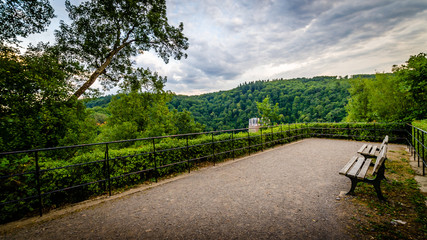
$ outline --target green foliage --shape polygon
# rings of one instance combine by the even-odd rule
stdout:
[[[0,152],[36,148],[48,147],[89,142],[93,137],[90,128],[95,124],[86,119],[85,107],[79,102],[67,98],[72,87],[67,80],[77,70],[75,67],[59,61],[57,49],[43,44],[36,47],[30,47],[24,55],[19,55],[16,49],[2,46],[0,56]]]
[[[179,112],[175,109],[171,112],[172,116],[171,115],[172,119],[176,128],[177,128],[175,133],[178,134],[194,133],[201,132],[204,130],[205,126],[195,121],[190,112],[186,110]]]
[[[179,95],[175,96],[169,104],[169,108],[181,111],[185,109],[191,112],[197,122],[206,125],[207,130],[218,130],[248,127],[248,119],[259,116],[256,102],[262,102],[268,95],[271,102],[278,104],[279,109],[278,113],[284,116],[282,121],[286,123],[299,122],[340,122],[345,118],[346,114],[344,107],[347,103],[349,83],[347,78],[323,77],[305,78],[288,80],[280,79],[269,81],[259,81],[242,84],[238,87],[231,90],[205,94],[197,96],[187,96]]]
[[[278,124],[279,122],[283,117],[283,115],[279,113],[279,107],[277,102],[274,106],[270,103],[270,99],[268,95],[262,102],[256,102],[256,103],[258,110],[259,115],[260,113],[261,119],[261,124],[265,126],[267,126],[273,124]]]
[[[350,90],[351,98],[346,108],[348,115],[346,121],[378,121],[382,122],[387,121],[411,121],[414,119],[423,119],[427,117],[427,109],[425,105],[427,101],[427,59],[425,53],[421,53],[415,56],[411,56],[406,65],[398,66],[393,66],[393,74],[376,74],[375,79],[369,78],[358,78],[350,81],[351,86]]]
[[[410,56],[409,60],[406,63],[406,65],[397,66],[393,66],[393,71],[401,83],[401,88],[403,92],[408,93],[410,97],[413,101],[413,105],[410,109],[412,112],[412,117],[416,119],[423,119],[427,118],[427,109],[426,105],[427,99],[427,53],[419,53],[418,55]]]
[[[153,50],[167,63],[170,57],[177,59],[187,56],[182,52],[188,48],[188,40],[183,34],[183,23],[176,27],[169,25],[166,13],[166,0],[140,0],[134,1],[128,0],[124,1],[114,0],[84,1],[77,6],[73,5],[67,0],[65,4],[67,11],[72,22],[70,25],[61,21],[59,30],[55,32],[56,40],[61,49],[64,58],[78,60],[86,67],[86,71],[91,73],[89,78],[84,83],[73,95],[78,98],[99,78],[103,86],[108,87],[116,85],[120,80],[129,81],[136,79],[143,80],[147,90],[162,88],[164,83],[160,78],[143,77],[148,75],[149,69],[139,68],[134,70],[131,58],[145,51]]]
[[[412,122],[412,126],[413,125],[419,128],[425,130],[423,131],[427,131],[427,119],[423,119],[425,120],[417,120]]]
[[[89,99],[85,99],[85,104],[87,108],[93,108],[97,107],[102,108],[107,108],[110,101],[112,100],[113,96],[114,95],[106,95],[108,96],[103,96],[95,98]]]
[[[97,138],[97,142],[111,141],[144,137],[149,137],[188,133],[200,132],[204,130],[204,126],[195,121],[190,112],[186,111],[178,112],[177,110],[169,111],[167,103],[173,96],[169,93],[160,93],[138,92],[135,88],[127,94],[123,93],[113,98],[108,107],[108,111],[110,115],[106,120],[106,125],[100,124],[100,134]],[[92,118],[100,115],[92,114]]]
[[[0,6],[0,42],[16,43],[18,37],[26,37],[30,34],[43,32],[50,23],[50,19],[54,17],[54,11],[48,0],[2,0]]]
[[[346,119],[348,121],[356,121],[365,122],[375,121],[382,122],[405,121],[410,120],[410,105],[411,101],[404,92],[399,89],[399,79],[395,76],[391,74],[376,74],[375,78],[355,79],[350,80],[351,86],[349,90],[351,97],[346,108],[348,115]]]

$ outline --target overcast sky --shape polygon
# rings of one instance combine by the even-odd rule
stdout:
[[[168,16],[170,24],[177,26],[180,22],[184,22],[184,33],[189,39],[188,58],[179,61],[171,60],[167,65],[153,53],[149,52],[135,58],[136,63],[168,77],[166,89],[181,94],[197,94],[231,89],[243,82],[265,79],[307,77],[323,75],[337,75],[342,76],[362,73],[391,72],[392,65],[405,63],[409,56],[427,51],[427,0],[359,0],[340,1],[328,0],[261,0],[257,1],[243,0],[226,1],[222,0],[167,0]],[[54,41],[53,29],[57,28],[59,20],[67,18],[63,1],[53,0],[53,4],[57,18],[52,21],[49,31],[39,35],[29,37],[27,41]]]

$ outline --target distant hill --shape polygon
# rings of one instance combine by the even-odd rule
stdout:
[[[171,102],[168,104],[170,109],[176,109],[179,111],[186,109],[192,113],[196,121],[205,125],[207,130],[213,130],[239,128],[247,127],[248,123],[248,119],[259,116],[256,105],[256,101],[261,102],[265,97],[270,96],[270,99],[273,104],[278,103],[280,108],[280,113],[284,115],[284,123],[324,121],[331,122],[338,122],[343,120],[346,116],[346,112],[344,107],[347,103],[350,96],[348,90],[350,86],[348,77],[326,76],[318,76],[311,78],[302,78],[290,79],[262,80],[241,84],[236,88],[226,91],[222,91],[193,96],[179,95],[174,96]],[[110,95],[86,102],[86,106],[90,108],[98,106],[102,107],[106,107],[111,100],[112,96]],[[359,77],[370,78],[376,75],[360,74],[352,77]]]
[[[261,102],[265,97],[270,96],[270,99],[273,104],[278,103],[280,108],[280,113],[284,115],[284,119],[285,123],[321,121],[336,122],[342,121],[346,114],[344,106],[347,104],[349,94],[348,90],[350,86],[349,81],[347,77],[341,78],[334,76],[321,76],[310,78],[302,78],[287,80],[282,79],[272,80],[264,80],[241,84],[240,86],[231,90],[211,93],[194,96],[176,95],[170,103],[168,104],[179,111],[186,109],[192,113],[196,121],[206,125],[208,130],[213,130],[239,128],[247,127],[249,118],[259,117],[257,110],[256,101]]]

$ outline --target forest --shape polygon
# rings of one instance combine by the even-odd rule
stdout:
[[[236,88],[226,91],[216,92],[193,96],[177,95],[172,95],[172,100],[168,102],[168,106],[171,111],[176,110],[179,112],[186,111],[190,112],[197,122],[206,126],[205,130],[218,130],[244,128],[248,126],[248,119],[256,117],[261,117],[256,103],[261,102],[268,97],[269,103],[278,105],[278,113],[283,116],[274,123],[317,122],[340,122],[346,117],[345,106],[350,95],[348,91],[350,84],[348,77],[326,76],[320,76],[311,78],[262,80],[241,84]],[[86,106],[100,113],[108,114],[107,107],[113,96],[108,96],[86,101]]]

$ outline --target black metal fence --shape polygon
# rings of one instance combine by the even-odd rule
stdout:
[[[415,159],[413,160],[418,162],[418,167],[422,167],[422,175],[425,176],[425,172],[426,164],[425,155],[427,152],[426,141],[427,143],[427,133],[426,131],[414,126],[410,124],[407,125],[408,129],[408,136],[407,141],[411,151],[411,156],[415,157],[413,158]]]
[[[409,143],[424,164],[424,135],[425,131],[399,123],[302,123],[262,127],[257,132],[251,132],[248,128],[157,137],[71,146],[0,153],[0,204],[1,222],[8,222],[36,212],[40,214],[63,205],[88,199],[94,196],[113,193],[147,181],[156,181],[160,178],[179,172],[188,171],[204,162],[210,162],[214,164],[225,159],[246,155],[282,144],[309,137],[319,137],[374,141],[380,141],[388,134],[391,142]]]

